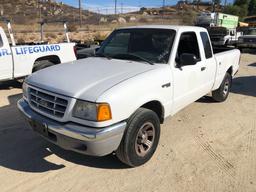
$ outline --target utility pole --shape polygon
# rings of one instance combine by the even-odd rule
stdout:
[[[166,1],[164,0],[163,1],[163,8],[165,8]]]
[[[123,14],[123,1],[121,4],[121,14]]]
[[[117,15],[117,0],[115,0],[115,15]]]
[[[216,7],[216,3],[215,0],[212,0],[212,12],[215,12]]]
[[[79,15],[80,29],[82,26],[82,4],[81,0],[79,0]]]
[[[41,0],[37,0],[37,7],[39,19],[39,22],[43,21],[42,20],[42,4]]]
[[[163,0],[162,8],[163,6],[162,11],[162,20],[164,18],[165,10],[166,0]]]

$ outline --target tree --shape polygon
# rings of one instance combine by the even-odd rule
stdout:
[[[244,5],[248,5],[249,1],[250,0],[235,0],[234,3],[234,5],[240,6]]]
[[[236,15],[240,17],[241,18],[245,17],[246,15],[247,17],[248,9],[247,11],[248,6],[246,5],[240,5],[242,6],[234,5],[229,5],[225,7],[223,12],[227,14]]]
[[[224,8],[223,12],[227,14],[235,15],[239,15],[240,11],[240,10],[239,6],[235,5],[228,5]]]
[[[256,14],[256,0],[250,0],[248,7],[248,15],[251,15],[249,16],[254,15]]]

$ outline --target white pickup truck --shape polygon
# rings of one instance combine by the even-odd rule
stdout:
[[[207,30],[199,27],[179,26],[138,26],[118,29],[113,32],[103,43],[94,57],[76,61],[71,64],[65,64],[42,70],[33,74],[25,80],[23,87],[24,97],[18,101],[18,108],[26,118],[34,130],[50,141],[66,149],[93,156],[103,156],[114,152],[121,161],[133,167],[141,165],[148,161],[154,153],[158,145],[160,134],[160,124],[164,123],[165,118],[173,115],[186,106],[212,91],[212,98],[219,102],[225,101],[228,97],[233,77],[239,69],[240,50],[231,50],[214,54],[212,49]]]
[[[19,45],[17,46],[13,35],[10,23],[8,22],[8,26],[9,36],[11,40],[11,46],[3,28],[0,25],[0,81],[13,79],[17,79],[31,74],[31,73],[50,66],[62,63],[69,62],[76,60],[76,55],[74,51],[75,43],[69,43],[71,42],[57,44]]]
[[[208,30],[213,47],[214,46],[224,46],[226,47],[232,45],[237,45],[238,39],[243,34],[235,29],[228,29],[224,27],[209,27]]]

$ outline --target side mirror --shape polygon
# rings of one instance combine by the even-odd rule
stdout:
[[[178,62],[178,67],[180,67],[188,65],[194,65],[200,60],[193,54],[187,53],[183,53],[182,55],[181,53],[180,59],[179,57],[177,64]]]

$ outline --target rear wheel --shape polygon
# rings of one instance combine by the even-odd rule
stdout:
[[[117,157],[124,163],[132,167],[140,166],[150,160],[154,153],[158,145],[160,134],[160,122],[158,117],[156,113],[148,109],[140,108],[134,113],[128,121],[127,128],[121,143],[116,153]]]
[[[219,88],[219,89],[216,90],[212,92],[212,96],[215,101],[222,102],[226,100],[229,94],[232,83],[232,78],[230,74],[228,73],[227,72],[222,83]]]
[[[51,66],[56,65],[48,60],[42,60],[40,61],[36,61],[34,65],[33,72],[34,73],[35,72]]]

